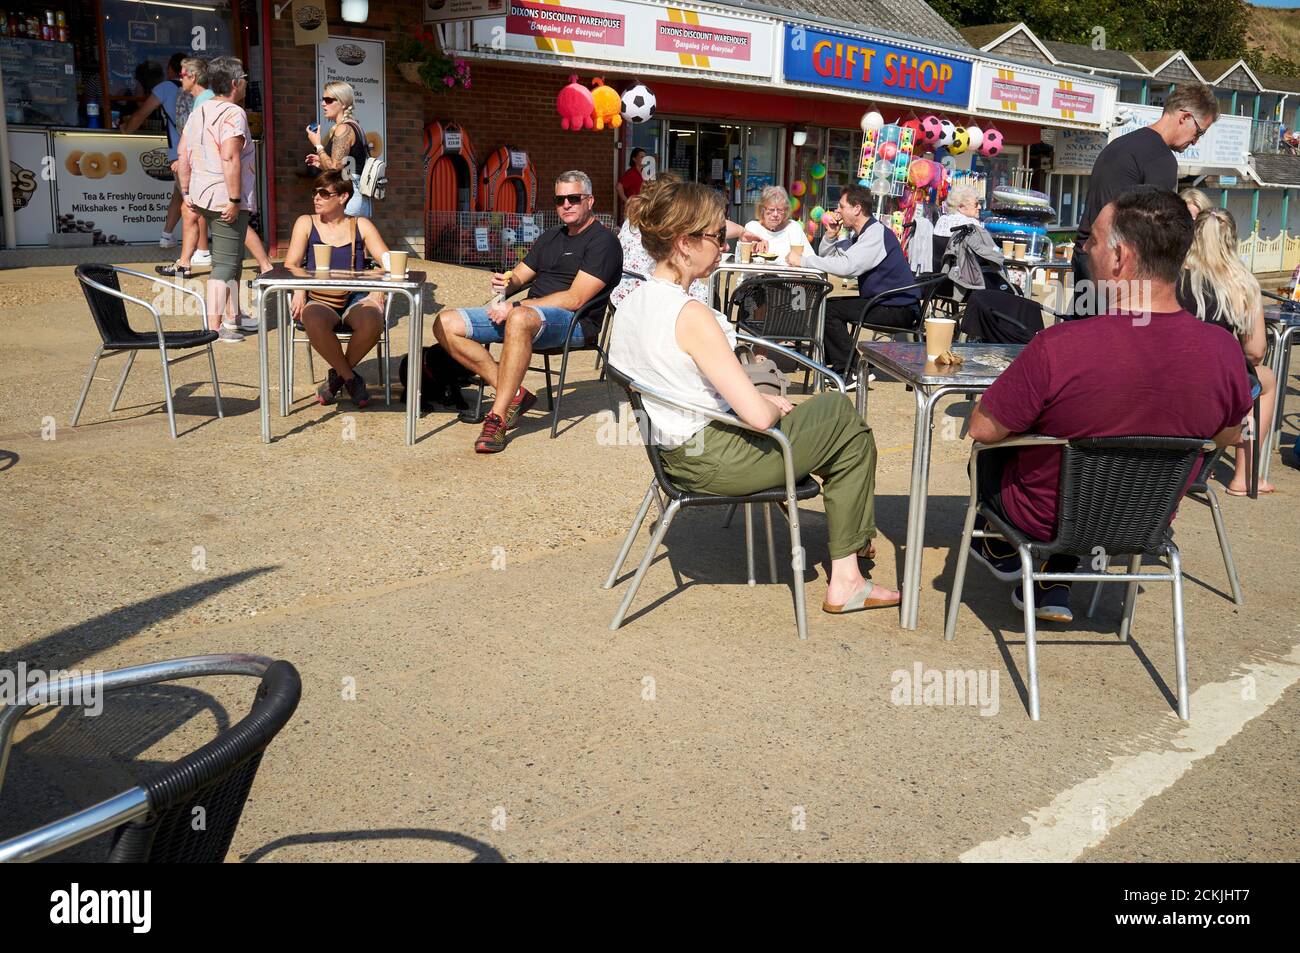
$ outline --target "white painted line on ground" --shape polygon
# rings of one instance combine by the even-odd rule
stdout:
[[[1231,680],[1201,686],[1190,698],[1191,721],[1169,740],[1167,749],[1114,758],[1108,770],[1059,794],[1048,806],[1024,818],[1029,830],[985,842],[959,856],[961,862],[1069,862],[1078,858],[1084,851],[1101,843],[1111,831],[1134,815],[1146,801],[1174,785],[1193,764],[1215,752],[1282,697],[1283,693],[1300,679],[1300,646],[1280,660],[1245,664],[1243,674]],[[1247,678],[1253,679],[1253,694],[1247,691]]]

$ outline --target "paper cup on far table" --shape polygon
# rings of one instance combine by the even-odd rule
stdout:
[[[951,348],[956,325],[956,320],[947,318],[927,318],[925,322],[925,344],[927,360],[934,361],[945,352]]]
[[[1012,259],[1014,248],[1014,242],[1010,240],[1003,240],[1001,244],[1003,256],[1007,259]]]
[[[755,243],[746,241],[739,241],[736,247],[736,259],[738,263],[751,263]]]
[[[396,278],[402,278],[406,277],[408,254],[410,253],[403,251],[389,251],[389,274]]]
[[[1026,258],[1027,248],[1027,242],[1014,242],[1014,256],[1016,260],[1023,260]]]
[[[1060,255],[1067,263],[1072,261],[1073,250],[1074,246],[1071,244],[1067,244],[1060,248]]]
[[[317,243],[312,245],[314,267],[316,271],[329,271],[332,251],[332,246],[322,243]]]

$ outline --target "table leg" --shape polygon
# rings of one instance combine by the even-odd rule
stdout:
[[[422,355],[422,294],[403,290],[409,304],[408,377],[406,384],[407,418],[406,427],[406,446],[415,444],[417,424],[419,416]]]
[[[266,298],[272,293],[272,289],[264,289],[259,301],[258,310],[259,331],[258,336],[259,360],[259,394],[261,438],[263,443],[270,443],[269,402],[268,334],[266,316]]]
[[[909,495],[903,583],[900,608],[902,628],[915,629],[917,622],[917,603],[919,599],[921,562],[918,556],[923,546],[924,518],[928,478],[929,417],[932,405],[924,388],[918,385],[914,388],[915,404],[914,437]]]
[[[1256,451],[1259,456],[1258,477],[1261,482],[1267,481],[1272,454],[1277,442],[1275,435],[1279,431],[1284,403],[1285,393],[1284,378],[1288,372],[1289,362],[1290,336],[1293,329],[1288,327],[1279,332],[1270,326],[1266,331],[1273,339],[1273,352],[1270,366],[1274,373],[1276,383],[1275,404],[1273,421],[1267,434],[1256,434]]]
[[[279,404],[281,417],[289,416],[292,397],[288,384],[290,363],[293,359],[293,338],[294,332],[289,302],[290,294],[287,290],[281,290],[277,302],[277,328],[279,340],[279,355],[280,391]]]

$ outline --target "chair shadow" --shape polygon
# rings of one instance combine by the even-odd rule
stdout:
[[[195,719],[208,714],[214,723],[202,741],[184,746],[191,751],[231,726],[231,715],[210,693],[189,685],[161,682],[104,693],[102,714],[90,718],[81,707],[57,710],[50,722],[13,745],[7,771],[0,783],[0,841],[37,828],[135,787],[172,762],[138,758]],[[50,857],[50,862],[101,862],[110,850],[112,831]],[[255,687],[250,684],[248,703]]]
[[[0,473],[6,472],[14,467],[20,460],[20,456],[17,452],[8,450],[0,450]]]
[[[722,528],[727,506],[703,506],[679,512],[651,563],[651,567],[668,559],[676,586],[626,615],[622,624],[626,626],[697,585],[748,586],[744,541],[744,511],[738,509],[728,528]],[[778,585],[787,587],[791,594],[791,611],[794,607],[791,583],[791,548],[789,528],[778,507],[773,510],[772,521],[776,574],[773,583],[761,507],[755,507],[753,514],[754,567],[756,585]],[[805,553],[827,553],[828,537],[824,513],[802,508],[799,513],[801,543]],[[620,590],[629,585],[644,554],[652,530],[651,521],[656,515],[653,506],[611,591]],[[805,586],[817,577],[817,563],[811,562],[804,569],[799,584]],[[644,580],[637,599],[647,596]],[[828,574],[829,566],[823,564],[823,571]]]
[[[557,439],[577,427],[590,418],[615,405],[610,402],[608,381],[592,380],[574,381],[568,379],[560,407],[563,412],[556,434]],[[515,437],[540,431],[549,432],[553,418],[553,410],[543,408],[543,399],[521,423]]]
[[[153,623],[175,616],[218,593],[277,568],[273,566],[263,566],[213,578],[115,609],[80,623],[75,624],[0,654],[0,668],[14,668],[21,660],[31,669],[51,670],[72,668],[82,659],[93,656],[134,635]]]
[[[505,857],[495,848],[485,842],[469,836],[455,832],[429,829],[399,828],[389,828],[363,831],[316,832],[286,836],[267,843],[241,858],[242,863],[258,863],[275,851],[283,848],[307,844],[346,843],[392,840],[422,840],[453,845],[472,853],[469,863],[506,863]]]

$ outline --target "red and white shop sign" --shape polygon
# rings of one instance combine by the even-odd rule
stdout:
[[[1002,66],[992,62],[977,63],[973,86],[972,105],[975,109],[1007,115],[1008,119],[1037,119],[1058,120],[1100,127],[1108,118],[1116,97],[1116,87],[1084,79],[1047,74],[1029,68]]]
[[[696,56],[710,56],[745,61],[750,61],[752,48],[752,34],[745,32],[707,27],[688,23],[659,20],[656,24],[656,50],[663,52]]]
[[[538,37],[561,41],[572,41],[622,46],[625,41],[625,17],[582,8],[527,2],[523,0],[511,0],[506,19],[507,33],[521,36]]]

